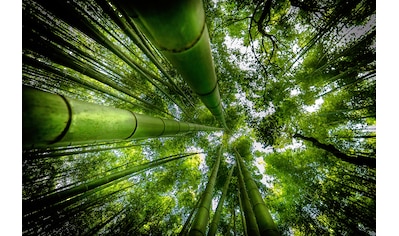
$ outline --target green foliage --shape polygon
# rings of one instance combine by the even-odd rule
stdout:
[[[251,161],[253,157],[252,158],[251,151],[251,140],[246,136],[242,136],[238,138],[232,143],[232,147],[233,149],[235,148],[243,159],[247,161]]]
[[[374,218],[361,220],[364,227],[371,229],[375,227],[375,173],[374,171],[344,163],[335,163],[326,158],[324,154],[318,150],[308,149],[306,150],[286,151],[282,153],[275,153],[266,157],[267,173],[279,181],[274,182],[273,191],[268,197],[271,210],[277,212],[278,217],[277,225],[283,228],[287,224],[281,221],[287,218],[292,218],[290,226],[296,230],[311,234],[323,234],[328,233],[328,229],[332,232],[342,232],[343,228],[352,233],[359,233],[361,230],[355,222],[359,222],[364,213]],[[343,212],[352,216],[344,221],[339,220],[343,217]],[[355,202],[349,199],[357,199]]]
[[[121,181],[103,185],[31,213],[28,206],[23,208],[23,234],[31,235],[178,235],[187,220],[190,227],[193,220],[188,217],[199,201],[216,160],[218,145],[223,144],[223,151],[213,193],[212,206],[218,202],[230,168],[235,164],[234,147],[239,152],[265,203],[269,209],[281,235],[375,235],[376,170],[335,158],[332,154],[294,136],[298,134],[314,138],[326,145],[332,145],[346,155],[376,159],[376,91],[375,2],[368,0],[344,1],[303,1],[291,0],[279,1],[203,0],[213,59],[224,115],[228,129],[223,132],[202,132],[178,136],[130,141],[114,141],[61,147],[24,149],[22,164],[22,197],[24,202],[38,199],[97,180],[138,165],[176,154],[202,152],[194,156],[178,160],[130,175]],[[24,0],[22,6],[23,20],[22,81],[23,85],[87,102],[129,110],[135,113],[217,127],[218,122],[176,70],[139,29],[119,2],[114,0],[64,1]],[[236,169],[226,194],[217,235],[244,235],[244,221],[237,194],[239,188]],[[215,208],[209,212],[212,219]]]

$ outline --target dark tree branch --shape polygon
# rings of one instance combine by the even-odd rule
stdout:
[[[252,16],[253,21],[257,24],[257,29],[260,34],[261,32],[262,38],[262,46],[263,50],[267,53],[268,52],[264,49],[263,38],[264,37],[268,38],[271,41],[272,45],[272,50],[269,57],[268,62],[270,63],[272,57],[273,59],[273,57],[275,50],[277,47],[276,39],[274,35],[269,34],[265,31],[265,27],[269,24],[270,18],[270,13],[272,5],[272,0],[266,0],[263,7],[261,15],[258,21],[255,20],[255,15],[262,2],[259,2],[256,7],[253,15]],[[251,23],[250,29],[252,28],[252,24]]]
[[[248,33],[250,41],[252,51],[256,60],[258,64],[262,69],[264,72],[265,76],[269,75],[265,67],[257,55],[257,53],[254,46],[254,40],[253,40],[251,31],[253,22],[257,23],[254,17],[258,7],[260,6],[258,4],[251,18],[250,19],[250,25],[248,29]]]
[[[292,6],[300,8],[302,10],[307,12],[318,13],[322,14],[323,16],[325,15],[326,7],[324,7],[318,6],[317,1],[304,1],[294,0],[290,0],[290,2]]]
[[[315,146],[328,152],[329,152],[335,156],[343,161],[353,164],[358,165],[365,165],[371,168],[376,168],[376,160],[373,158],[371,158],[363,156],[349,156],[339,150],[334,146],[330,144],[325,144],[321,143],[316,139],[312,137],[307,137],[301,134],[296,134],[292,137],[296,138],[300,138],[304,140],[309,141]]]

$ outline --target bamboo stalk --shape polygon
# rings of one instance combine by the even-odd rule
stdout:
[[[200,98],[203,103],[225,128],[226,127],[213,61],[210,46],[208,32],[205,21],[205,14],[201,0],[186,0],[184,1],[175,1],[171,2],[159,1],[121,2],[121,5],[140,27],[143,32],[161,51],[164,55],[178,71],[191,88]]]
[[[23,86],[23,148],[31,147],[32,148],[44,146],[64,146],[76,144],[117,140],[123,140],[167,136],[196,131],[214,131],[223,129],[189,123],[152,117],[131,112],[127,110],[87,103]]]
[[[120,171],[101,178],[90,181],[71,188],[56,192],[40,198],[36,199],[32,199],[23,201],[24,208],[32,212],[38,210],[47,205],[54,204],[65,200],[71,197],[84,193],[88,191],[122,178],[129,175],[133,174],[137,172],[153,168],[162,164],[182,158],[190,156],[197,154],[196,152],[192,154],[188,154],[177,156],[167,157],[153,161],[149,162]]]
[[[220,199],[211,223],[209,228],[208,235],[209,236],[213,236],[216,234],[217,228],[218,223],[219,223],[223,207],[223,204],[227,194],[227,192],[230,182],[234,169],[235,166],[232,166],[222,190],[222,195]]]
[[[212,196],[213,192],[220,163],[221,154],[222,148],[222,146],[219,147],[218,155],[217,159],[213,167],[208,183],[204,192],[201,199],[201,202],[191,228],[188,235],[193,236],[202,236],[206,235],[206,228],[209,222],[209,217],[210,209],[212,201]]]
[[[244,213],[245,218],[246,234],[249,236],[259,236],[260,234],[259,229],[254,212],[251,205],[246,187],[244,181],[241,167],[242,166],[238,165],[238,176],[239,190],[241,202],[241,208]]]
[[[247,170],[241,157],[237,150],[234,148],[236,155],[236,159],[238,163],[244,179],[246,190],[251,201],[251,204],[256,217],[256,219],[259,229],[260,235],[265,235],[278,236],[280,235],[277,230],[277,228],[269,212],[269,210],[265,204],[256,184],[252,178],[250,172]]]
[[[187,235],[187,232],[192,222],[191,222],[194,215],[194,214],[198,208],[201,202],[202,196],[202,194],[197,201],[194,208],[191,211],[182,228],[180,232],[179,231],[179,236],[183,236]]]

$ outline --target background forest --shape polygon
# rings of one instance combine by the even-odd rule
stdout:
[[[24,146],[22,153],[22,230],[25,235],[183,235],[195,226],[199,204],[209,191],[212,196],[209,222],[213,222],[220,202],[220,217],[216,235],[246,235],[250,228],[243,215],[240,178],[246,168],[255,182],[280,235],[376,235],[376,15],[375,0],[324,0],[320,1],[278,0],[206,0],[202,2],[221,102],[225,123],[205,106],[198,95],[159,49],[124,4],[116,0],[58,1],[22,0],[22,82],[24,86],[82,101],[128,110],[139,114],[220,128],[224,130],[190,132],[169,137],[150,138],[48,147]],[[69,194],[61,199],[61,194],[109,178],[94,189]],[[110,178],[121,173],[128,173],[115,180]]]

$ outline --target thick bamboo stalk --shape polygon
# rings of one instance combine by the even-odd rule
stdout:
[[[247,232],[248,232],[246,224],[245,217],[243,213],[244,212],[243,207],[242,200],[240,194],[238,194],[238,198],[239,204],[240,213],[241,221],[244,233],[244,236],[248,236]]]
[[[217,159],[212,170],[212,172],[205,190],[202,196],[201,201],[201,202],[189,233],[190,236],[202,236],[206,235],[206,228],[208,224],[209,220],[210,206],[211,208],[212,198],[213,192],[219,167],[221,155],[222,146],[220,146]]]
[[[222,195],[220,199],[211,223],[210,226],[208,233],[208,236],[213,236],[216,234],[217,228],[218,223],[219,223],[223,207],[223,204],[225,199],[227,195],[227,192],[230,182],[234,169],[235,166],[232,166],[225,183],[222,190]]]
[[[119,13],[113,10],[107,2],[106,0],[104,1],[97,1],[102,7],[109,15],[119,26],[125,33],[143,52],[165,76],[169,82],[169,84],[160,80],[163,84],[168,86],[172,90],[174,90],[182,96],[189,101],[188,97],[184,93],[173,81],[171,76],[160,62],[156,58],[156,54],[151,50],[150,46],[137,29],[132,21],[128,17],[123,9],[119,9],[123,17],[119,17]],[[114,6],[119,6],[118,2],[112,2]]]
[[[194,208],[192,209],[181,230],[179,233],[179,236],[183,236],[187,235],[187,232],[192,222],[191,222],[194,215],[194,214],[198,208],[201,202],[202,196],[202,194],[199,199],[197,201]]]
[[[219,121],[226,127],[213,61],[211,53],[209,36],[205,21],[205,14],[201,0],[190,0],[168,1],[152,0],[154,1],[139,1],[121,2],[122,6],[141,28],[145,35],[151,40],[178,71],[191,88],[200,98],[204,104]]]
[[[62,30],[56,29],[54,31],[49,31],[45,25],[49,23],[44,20],[39,20],[32,18],[29,23],[31,28],[35,29],[35,33],[25,30],[31,40],[31,42],[23,47],[29,46],[33,51],[40,52],[46,52],[42,55],[53,54],[52,60],[63,61],[70,67],[102,82],[114,88],[119,86],[119,90],[140,101],[151,107],[151,105],[144,100],[125,89],[108,80],[103,80],[101,74],[102,73],[96,73],[96,69],[81,64],[79,58],[77,59],[70,55],[70,51],[74,51],[79,56],[90,60],[93,58],[87,52],[86,50],[82,50],[77,44],[64,39],[68,36],[63,37],[64,32],[60,34],[54,32]],[[78,28],[90,36],[95,40],[107,48],[138,72],[145,79],[153,85],[178,106],[180,107],[183,112],[186,112],[184,107],[175,99],[155,82],[154,78],[162,82],[164,82],[158,78],[151,72],[144,68],[141,64],[136,62],[118,47],[105,37],[103,32],[95,27],[96,23],[83,17],[79,17],[81,22],[77,25],[72,24],[71,26]],[[120,74],[105,64],[106,70],[109,74],[110,71],[118,75]],[[90,64],[105,66],[103,62],[98,62],[102,60],[92,61]],[[69,49],[67,54],[64,50],[60,50],[55,44]],[[75,14],[80,11],[74,8],[68,9]],[[44,46],[37,46],[37,44],[44,41]],[[91,14],[84,14],[87,18],[92,18]],[[107,30],[101,25],[97,25],[105,31]],[[74,6],[80,8],[79,3]],[[42,39],[44,34],[47,40]],[[49,10],[54,10],[51,6]],[[114,37],[114,39],[118,41],[119,39]],[[110,34],[115,36],[111,31]]]
[[[246,190],[250,199],[251,203],[256,219],[259,229],[260,235],[276,236],[280,235],[274,222],[269,212],[269,210],[265,204],[256,184],[252,178],[250,173],[247,169],[238,151],[234,148],[236,155],[236,159],[238,163],[240,169],[242,173],[245,184]]]
[[[192,131],[214,131],[222,129],[202,125],[159,118],[138,114],[126,110],[89,103],[67,98],[62,96],[45,92],[24,86],[23,89],[23,148],[31,148],[53,146],[63,146],[87,143],[144,138],[175,135]]]
[[[242,166],[238,165],[238,180],[239,188],[241,203],[241,208],[244,213],[245,219],[246,230],[246,234],[249,236],[259,236],[260,234],[259,229],[254,212],[252,208],[251,204],[246,187],[244,181],[241,167]]]

